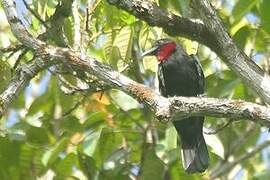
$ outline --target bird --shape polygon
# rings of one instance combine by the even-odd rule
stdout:
[[[151,48],[142,53],[142,57],[149,56],[156,56],[158,63],[158,78],[160,94],[165,97],[183,96],[190,97],[199,96],[203,95],[205,81],[202,67],[198,58],[194,55],[188,55],[182,46],[170,39],[160,39],[155,42]],[[204,116],[190,117],[179,120],[173,120],[173,123],[180,138],[182,163],[184,170],[188,173],[202,173],[209,167],[209,156],[206,143],[203,134],[203,130]]]

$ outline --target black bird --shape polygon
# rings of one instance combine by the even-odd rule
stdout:
[[[189,56],[185,51],[182,46],[169,39],[161,39],[156,42],[153,47],[142,54],[142,56],[152,55],[157,57],[158,63],[158,70],[159,90],[161,94],[166,97],[179,96],[196,96],[204,93],[204,76],[201,65],[197,57],[193,55]],[[204,117],[191,117],[184,119],[172,122],[173,123],[179,135],[181,140],[182,150],[182,158],[183,166],[186,172],[190,173],[203,172],[207,169],[209,162],[209,157],[207,147],[203,135],[203,127]]]

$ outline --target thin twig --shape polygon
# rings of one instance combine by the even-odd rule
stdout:
[[[84,103],[87,98],[87,96],[83,96],[74,106],[65,112],[63,113],[63,117],[67,116],[73,112],[75,110],[82,104]]]
[[[235,120],[231,119],[230,120],[223,124],[217,125],[218,126],[213,129],[212,127],[211,130],[208,132],[204,131],[204,134],[211,135],[219,133],[221,131],[230,125],[230,124]]]
[[[25,46],[21,44],[17,44],[19,45],[11,45],[5,48],[0,48],[0,52],[3,53],[16,52],[24,48]]]
[[[16,69],[20,63],[23,57],[28,51],[28,49],[24,49],[17,59],[13,67],[13,70],[17,70]]]
[[[34,17],[40,21],[43,26],[47,29],[49,28],[45,21],[37,14],[39,13],[37,13],[32,9],[30,7],[25,0],[23,0],[23,2],[25,6]]]
[[[114,105],[118,107],[121,112],[122,112],[134,122],[140,129],[140,130],[144,131],[145,130],[144,126],[140,123],[139,123],[137,119],[133,119],[135,118],[132,116],[126,111],[120,106],[122,105],[119,105],[109,94],[110,99]]]
[[[265,142],[255,147],[250,151],[235,159],[234,161],[230,162],[224,164],[215,171],[210,174],[210,178],[212,179],[216,179],[216,178],[220,177],[231,170],[234,166],[252,157],[262,150],[270,145],[270,140],[266,140]]]
[[[74,50],[79,51],[81,48],[81,38],[80,21],[80,15],[78,11],[78,0],[74,0],[72,6],[72,11],[74,22],[74,33],[73,42],[74,40],[73,46]]]

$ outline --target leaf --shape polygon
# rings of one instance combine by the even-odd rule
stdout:
[[[131,27],[129,26],[124,26],[119,32],[116,36],[114,41],[113,46],[117,46],[119,48],[122,59],[126,60],[131,57],[131,52],[133,32]]]
[[[260,0],[239,0],[236,4],[233,9],[232,14],[235,20],[235,22],[239,21],[248,11],[250,11],[251,8],[256,5],[256,3]]]
[[[82,152],[87,155],[91,157],[93,156],[94,152],[95,152],[99,142],[101,136],[102,130],[100,130],[98,131],[93,132],[88,136],[86,137],[83,143],[82,148]]]
[[[104,112],[100,111],[96,112],[94,112],[90,114],[83,124],[83,127],[84,125],[85,129],[88,129],[97,127],[103,123],[104,123],[104,119],[107,118],[108,114]]]
[[[177,148],[177,138],[178,136],[175,128],[171,123],[170,126],[166,129],[165,136],[165,146],[167,151],[173,150],[173,149]]]
[[[60,153],[60,152],[64,151],[68,142],[68,138],[62,138],[61,140],[45,153],[44,154],[42,158],[42,163],[46,166],[50,166],[54,164],[54,163],[57,159]]]
[[[4,61],[0,60],[0,83],[1,81],[0,86],[0,92],[2,92],[4,88],[5,88],[11,77],[11,69],[8,63]]]
[[[212,152],[214,153],[223,159],[224,159],[224,158],[225,153],[223,145],[221,141],[218,137],[219,136],[214,135],[210,135],[204,134],[204,139],[205,137],[206,144],[212,148]]]
[[[123,110],[128,111],[128,110],[137,108],[139,105],[137,101],[130,96],[126,94],[121,91],[117,90],[112,90],[110,94],[111,94],[112,98]]]
[[[70,153],[65,156],[67,157],[65,157],[59,161],[54,166],[54,168],[53,168],[57,175],[57,176],[64,177],[70,176],[73,172],[73,168],[77,166],[78,166],[78,161],[77,157],[74,153]]]
[[[0,178],[3,179],[20,179],[20,173],[19,158],[21,150],[21,142],[17,141],[9,140],[9,138],[7,137],[0,137]]]
[[[82,125],[80,124],[79,119],[74,116],[68,116],[66,117],[61,120],[60,127],[70,132],[79,132],[83,131]]]
[[[114,131],[114,129],[104,128],[102,130],[93,156],[96,162],[97,167],[102,167],[103,165],[112,154],[113,152],[117,150],[120,145],[120,143],[121,145],[123,140],[123,136],[121,133],[117,132]]]
[[[238,30],[234,35],[233,38],[239,46],[240,47],[243,49],[245,46],[250,35],[250,28],[248,26],[244,26]]]
[[[45,145],[49,143],[49,137],[45,128],[30,126],[31,127],[27,130],[26,131],[26,136],[27,142],[39,145]]]
[[[153,56],[147,56],[143,58],[143,65],[145,70],[151,70],[152,72],[156,72],[158,67],[158,64],[156,58]]]
[[[270,33],[270,12],[269,14],[270,1],[268,0],[263,0],[260,6],[261,19],[262,23],[262,27],[269,33]]]
[[[259,29],[257,34],[256,35],[257,39],[256,37],[255,46],[255,50],[259,52],[264,52],[266,51],[266,47],[269,45],[270,39],[270,33],[269,33],[265,30],[264,29],[264,28],[260,29]]]
[[[47,93],[44,94],[36,98],[28,110],[28,114],[26,115],[30,116],[28,115],[33,115],[38,112],[41,111],[45,112],[50,110],[50,108],[52,104],[52,99],[51,99],[49,94]]]
[[[74,20],[71,18],[66,18],[64,22],[63,29],[65,36],[67,39],[69,44],[72,45],[74,42]]]
[[[204,176],[205,173],[199,174],[199,176],[195,174],[189,174],[185,172],[183,168],[182,163],[180,160],[180,158],[177,159],[177,160],[172,163],[169,164],[169,166],[168,170],[169,176],[171,180],[179,180],[177,179],[182,180],[182,179],[185,180],[195,180],[210,179]],[[178,153],[180,154],[179,151]]]
[[[120,19],[127,24],[130,25],[136,22],[136,18],[132,15],[124,11],[121,11],[121,14]]]
[[[150,180],[151,179],[158,180],[162,180],[164,179],[165,167],[163,161],[158,158],[156,154],[155,149],[153,144],[145,144],[143,151],[143,158],[141,162],[141,166],[139,178],[140,179]]]
[[[98,170],[96,166],[95,160],[91,157],[83,153],[80,153],[79,151],[78,155],[79,161],[79,165],[84,174],[86,175],[88,179],[94,179],[96,174]]]
[[[44,169],[44,167],[42,164],[41,160],[41,156],[44,151],[42,148],[36,148],[36,146],[34,146],[27,144],[23,144],[20,151],[19,163],[21,172],[21,175],[25,177],[29,177],[31,174],[31,172],[33,169],[34,166],[35,168],[36,173],[40,175]]]

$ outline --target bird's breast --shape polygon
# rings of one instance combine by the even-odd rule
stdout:
[[[167,61],[159,65],[159,72],[158,76],[163,78],[162,81],[164,82],[160,82],[161,80],[160,78],[158,83],[163,83],[159,85],[160,89],[163,87],[166,93],[162,95],[167,96],[194,96],[198,94],[198,89],[197,91],[198,84],[196,76],[197,76],[196,72],[194,70],[189,64],[184,62],[179,62]]]

